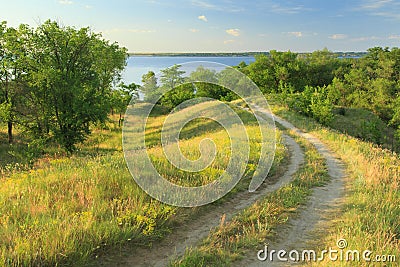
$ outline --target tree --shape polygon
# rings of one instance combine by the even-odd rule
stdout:
[[[246,69],[248,73],[249,78],[253,80],[253,82],[259,86],[261,91],[265,93],[270,92],[273,90],[274,86],[274,79],[271,67],[271,63],[270,59],[271,58],[266,55],[262,54],[258,55],[254,58],[257,60],[246,67]]]
[[[339,68],[339,61],[332,52],[325,48],[325,49],[314,52],[306,55],[304,59],[305,65],[305,74],[307,81],[307,85],[312,86],[326,86],[330,84],[335,76],[334,75],[334,71]]]
[[[256,57],[256,61],[249,65],[244,73],[248,72],[249,77],[259,86],[264,93],[276,92],[282,84],[285,86],[292,86],[297,91],[301,91],[307,83],[305,83],[304,62],[298,59],[298,54],[289,51],[285,52],[280,52],[275,50],[271,50],[268,55],[260,55]]]
[[[27,60],[29,67],[28,76],[32,106],[42,106],[45,116],[35,118],[42,121],[34,123],[38,125],[46,125],[48,131],[54,134],[55,139],[69,152],[73,151],[76,143],[83,141],[90,132],[90,123],[99,121],[103,122],[107,117],[109,107],[112,84],[119,80],[121,71],[125,68],[127,54],[125,49],[120,47],[115,43],[111,44],[101,38],[101,35],[92,33],[89,28],[76,29],[71,27],[62,27],[56,22],[47,21],[36,29],[29,50],[31,54]],[[38,128],[39,133],[43,130]]]
[[[142,81],[143,85],[140,87],[140,91],[144,94],[144,100],[146,101],[150,101],[150,102],[156,99],[159,94],[158,92],[159,88],[157,84],[157,79],[155,74],[153,71],[149,71],[148,73],[143,75],[142,77]]]
[[[18,116],[17,106],[22,100],[23,90],[25,87],[23,80],[25,73],[24,58],[26,54],[25,48],[26,42],[26,35],[30,34],[28,27],[25,25],[21,25],[19,29],[7,28],[6,23],[3,21],[0,25],[0,100],[0,108],[1,112],[0,119],[7,123],[8,135],[8,142],[13,143],[13,128]]]
[[[180,70],[181,65],[174,64],[176,65],[173,66],[160,71],[162,74],[160,80],[162,84],[162,86],[166,88],[171,89],[175,88],[178,85],[183,83],[185,79],[181,76],[186,72]]]
[[[133,99],[137,99],[138,97],[138,93],[139,85],[132,83],[128,85],[121,83],[118,87],[112,90],[111,97],[111,106],[113,113],[114,111],[118,113],[119,113],[119,127],[121,127],[121,122],[122,124],[123,118],[122,113],[125,113],[127,107],[131,101]]]
[[[8,137],[9,143],[12,143],[12,124],[10,125],[11,111],[11,107],[9,95],[9,89],[8,85],[9,73],[6,62],[8,55],[5,46],[5,37],[7,29],[6,22],[1,22],[0,25],[0,64],[1,62],[0,69],[0,82],[1,80],[0,89],[0,121],[8,122]]]
[[[178,105],[187,100],[194,98],[194,89],[193,85],[189,83],[185,83],[186,79],[182,76],[185,72],[180,70],[181,65],[175,65],[171,67],[160,71],[162,74],[160,78],[161,85],[159,91],[162,96],[159,102],[164,106],[171,110]]]
[[[199,66],[196,70],[190,73],[190,75],[189,80],[194,83],[196,97],[208,97],[216,99],[220,99],[221,95],[220,87],[216,84],[218,81],[216,74],[217,73],[213,70],[207,69],[202,66]]]

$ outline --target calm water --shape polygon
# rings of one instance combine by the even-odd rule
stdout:
[[[230,66],[235,66],[243,61],[248,64],[251,62],[255,61],[254,57],[195,57],[197,56],[189,57],[180,57],[178,56],[174,57],[162,56],[164,57],[150,56],[133,56],[128,59],[128,64],[123,74],[123,78],[127,84],[128,83],[134,82],[138,84],[142,84],[141,79],[142,75],[146,73],[151,70],[157,73],[161,70],[176,64],[191,62],[196,61],[208,61],[215,62],[223,64]]]

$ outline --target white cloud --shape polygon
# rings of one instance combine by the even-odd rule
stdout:
[[[198,16],[198,19],[203,21],[206,22],[208,21],[207,17],[205,15],[202,15]]]
[[[192,0],[191,2],[193,6],[195,6],[204,9],[220,11],[227,12],[239,12],[243,11],[243,8],[238,7],[233,4],[232,1],[224,1],[224,3],[220,5],[211,4],[211,3],[205,1],[197,0]]]
[[[375,13],[371,13],[371,15],[385,17],[391,19],[400,20],[400,13],[392,12],[373,12]]]
[[[389,4],[393,3],[393,0],[370,0],[366,2],[360,6],[365,9],[379,9]]]
[[[301,32],[288,32],[286,33],[290,36],[299,37],[297,38],[303,37],[303,33]]]
[[[238,29],[227,29],[226,32],[228,34],[236,37],[240,35],[240,30]]]
[[[63,5],[69,5],[73,4],[73,1],[67,0],[59,0],[59,3]]]
[[[119,32],[128,33],[152,33],[156,32],[155,30],[145,29],[130,29],[118,28],[114,28],[112,29],[104,30],[103,33],[121,33]]]
[[[217,9],[217,6],[214,5],[203,1],[201,1],[195,0],[197,1],[192,1],[192,4],[195,6],[207,9]]]
[[[197,29],[189,29],[190,32],[195,33],[200,31]]]
[[[388,39],[393,40],[400,40],[400,35],[390,35],[388,38]]]
[[[343,34],[334,34],[328,37],[331,39],[337,40],[346,39],[347,37],[347,35]]]
[[[233,43],[235,41],[231,39],[227,40],[225,40],[224,43],[225,44]]]
[[[373,40],[378,40],[382,39],[382,38],[374,36],[363,36],[365,37],[360,37],[351,39],[351,41],[358,42],[368,41]]]
[[[389,0],[363,0],[361,5],[357,6],[359,7],[354,10],[358,10],[366,11],[369,15],[374,16],[378,16],[383,17],[389,19],[400,20],[400,3],[399,1]]]
[[[297,6],[282,6],[279,4],[273,4],[270,10],[275,13],[282,14],[296,14],[307,11],[311,11],[314,9],[310,8],[307,8],[301,5]]]

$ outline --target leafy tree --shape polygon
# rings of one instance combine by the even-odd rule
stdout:
[[[306,79],[306,84],[310,86],[326,86],[330,84],[335,76],[335,70],[339,69],[340,63],[339,61],[332,52],[325,48],[325,49],[313,52],[314,53],[307,54],[303,60],[305,64],[304,72]]]
[[[142,81],[143,85],[140,87],[140,91],[144,94],[144,100],[147,101],[152,101],[156,99],[158,97],[159,93],[159,88],[157,84],[157,79],[155,74],[153,71],[149,71],[148,73],[143,75],[142,77]]]
[[[253,80],[253,82],[259,86],[261,91],[265,93],[270,92],[271,92],[274,87],[274,81],[273,74],[271,68],[271,63],[270,59],[267,55],[261,54],[262,55],[258,55],[255,57],[256,61],[247,66],[246,71],[247,69],[249,78]]]
[[[185,83],[186,79],[182,76],[185,72],[180,70],[181,65],[175,65],[171,67],[160,71],[162,74],[160,78],[161,85],[159,91],[162,95],[160,102],[161,104],[171,110],[178,105],[187,100],[194,98],[194,86],[189,83]]]
[[[215,84],[219,81],[216,75],[216,72],[212,70],[204,68],[203,66],[199,66],[196,70],[190,73],[189,81],[193,82],[195,87],[196,92],[195,93],[197,97],[208,97],[216,99],[220,99],[221,95],[220,87]],[[201,81],[203,82],[198,82]]]
[[[101,35],[92,33],[89,28],[76,29],[71,27],[62,27],[56,22],[47,21],[36,29],[31,45],[28,50],[31,54],[28,60],[29,70],[28,72],[32,105],[42,106],[45,116],[37,119],[41,120],[54,135],[57,141],[68,151],[73,151],[76,143],[83,141],[90,132],[90,123],[98,121],[103,122],[107,117],[109,109],[109,99],[111,92],[111,85],[120,78],[120,73],[124,69],[127,55],[125,49],[101,39]]]
[[[241,92],[243,94],[250,95],[250,92],[247,90],[252,87],[248,85],[247,80],[242,76],[237,74],[237,70],[230,68],[226,68],[218,73],[217,77],[220,84],[225,87],[220,87],[219,94],[219,99],[223,101],[231,101],[239,98],[239,96],[231,90],[233,89],[237,92]]]
[[[322,124],[327,125],[332,121],[334,116],[332,110],[333,110],[333,106],[329,98],[329,96],[328,87],[324,86],[322,87],[306,87],[305,91],[306,90],[310,90],[314,89],[314,91],[311,95],[311,100],[310,109],[312,117]]]
[[[182,75],[186,72],[180,70],[181,65],[179,65],[175,64],[174,66],[161,70],[162,75],[161,76],[160,80],[162,84],[162,86],[168,89],[172,89],[181,84],[185,81]]]
[[[23,80],[26,73],[26,69],[24,65],[26,39],[25,37],[29,34],[29,30],[26,25],[22,25],[17,29],[7,27],[5,22],[0,24],[0,104],[2,112],[0,119],[7,123],[8,133],[8,139],[9,143],[13,143],[13,125],[18,119],[18,112],[22,112],[18,109],[18,105],[21,106],[22,97],[24,93],[23,90],[25,89],[26,85]]]
[[[271,50],[268,55],[262,55],[256,56],[256,61],[250,64],[246,69],[248,71],[248,75],[260,88],[264,93],[277,92],[281,84],[285,84],[288,86],[292,86],[297,91],[301,91],[305,85],[304,62],[298,59],[298,53],[286,52],[280,52],[275,50]]]
[[[138,97],[138,93],[139,85],[132,83],[128,85],[121,83],[118,87],[112,90],[111,97],[111,104],[112,112],[116,112],[119,113],[119,126],[121,126],[123,119],[123,118],[122,114],[125,113],[127,107],[131,101],[133,99],[137,99]]]

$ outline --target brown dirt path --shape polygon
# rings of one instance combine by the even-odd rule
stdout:
[[[315,242],[322,236],[327,233],[328,228],[337,215],[344,198],[344,185],[345,171],[343,163],[317,138],[310,134],[303,132],[288,122],[276,116],[274,118],[276,122],[293,131],[298,135],[304,138],[314,145],[318,151],[326,160],[328,170],[331,180],[327,185],[320,187],[314,189],[311,198],[305,206],[300,209],[297,217],[289,220],[287,224],[283,225],[277,229],[277,236],[272,240],[266,240],[266,245],[268,245],[269,251],[274,250],[278,251],[282,249],[288,252],[294,249],[299,251],[317,248],[321,250],[326,248],[319,247]],[[292,266],[296,262],[279,262],[276,257],[271,261],[261,261],[257,259],[257,250],[251,254],[247,255],[246,259],[235,264],[235,266],[246,266],[250,267],[261,266]],[[258,110],[264,115],[271,116],[260,109]],[[260,247],[259,249],[265,249]]]

